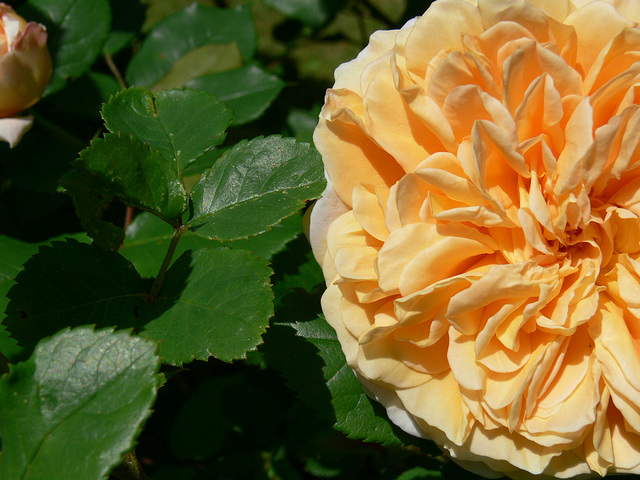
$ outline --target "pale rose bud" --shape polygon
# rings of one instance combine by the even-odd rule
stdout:
[[[33,22],[28,23],[21,17],[8,5],[0,2],[0,140],[8,141],[12,148],[30,127],[32,122],[30,117],[9,118],[39,101],[49,81],[52,70],[51,58],[46,46],[47,34],[44,26]]]
[[[397,30],[376,32],[358,57],[335,70],[336,85],[328,91],[313,139],[324,161],[329,186],[311,213],[309,238],[328,285],[322,304],[327,321],[335,328],[347,361],[368,394],[385,406],[391,420],[411,434],[432,439],[459,464],[487,476],[506,475],[515,479],[597,477],[615,473],[640,474],[640,27],[639,0],[436,0],[425,14]]]

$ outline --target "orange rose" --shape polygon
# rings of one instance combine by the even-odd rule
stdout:
[[[335,86],[328,91],[314,140],[324,160],[329,186],[311,214],[310,239],[328,286],[322,302],[325,315],[337,332],[349,365],[354,369],[367,392],[385,406],[392,421],[411,434],[431,438],[462,465],[488,476],[501,472],[518,479],[538,474],[564,478],[579,474],[640,473],[640,28],[640,4],[623,0],[437,0],[426,13],[398,30],[377,32],[359,57],[337,68]]]
[[[11,118],[16,113],[29,107],[39,100],[47,85],[52,72],[51,59],[46,46],[47,33],[45,27],[32,21],[28,23],[21,17],[8,5],[0,3],[0,140],[7,141],[12,148],[30,127],[32,123],[31,117],[23,117]]]

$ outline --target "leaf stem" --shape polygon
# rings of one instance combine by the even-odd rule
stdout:
[[[175,228],[166,254],[162,264],[156,277],[150,293],[149,303],[152,303],[156,298],[163,284],[165,275],[171,263],[172,258],[174,254],[179,240],[181,236],[187,229],[185,225],[181,225]]]
[[[111,55],[107,52],[103,52],[105,61],[109,69],[115,78],[119,85],[121,89],[126,89],[127,85],[119,70],[115,64]]]

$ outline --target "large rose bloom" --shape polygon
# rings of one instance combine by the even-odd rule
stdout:
[[[487,475],[498,471],[519,479],[538,473],[561,478],[582,474],[640,473],[640,28],[640,3],[635,0],[477,0],[437,0],[423,16],[394,31],[377,31],[361,55],[337,69],[335,86],[328,91],[314,139],[324,160],[329,186],[311,214],[311,241],[328,286],[323,302],[324,315],[337,332],[349,365],[355,370],[366,391],[386,407],[392,421],[410,433],[431,438],[461,464]]]

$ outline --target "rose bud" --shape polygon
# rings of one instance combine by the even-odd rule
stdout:
[[[33,22],[27,22],[21,17],[8,5],[0,2],[0,140],[7,141],[13,148],[30,127],[32,123],[31,117],[24,117],[12,118],[15,114],[29,107],[38,101],[42,95],[49,81],[52,70],[51,58],[46,46],[47,34],[44,26]]]

